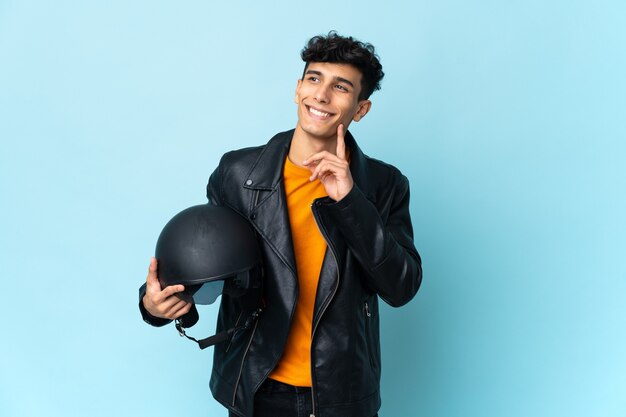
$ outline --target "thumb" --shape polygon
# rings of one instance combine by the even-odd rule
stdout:
[[[147,279],[146,281],[147,289],[156,289],[157,291],[161,291],[161,287],[157,275],[157,261],[155,257],[152,257],[150,263],[148,271]]]

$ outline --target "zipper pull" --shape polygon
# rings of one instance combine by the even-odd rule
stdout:
[[[365,310],[367,317],[371,317],[371,314],[369,310],[369,306],[367,302],[367,300],[364,304],[365,306]]]

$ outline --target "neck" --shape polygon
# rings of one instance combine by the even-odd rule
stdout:
[[[333,154],[336,154],[337,139],[336,135],[327,138],[313,136],[302,130],[300,126],[297,124],[292,140],[288,156],[291,162],[299,166],[303,166],[302,161],[314,154],[325,150]]]

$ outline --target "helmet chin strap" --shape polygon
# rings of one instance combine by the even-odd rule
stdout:
[[[204,339],[198,340],[186,334],[184,328],[184,324],[180,319],[176,319],[175,324],[177,330],[180,336],[184,337],[197,343],[200,349],[204,349],[213,345],[230,340],[234,335],[237,332],[245,330],[251,327],[256,321],[264,309],[259,307],[248,317],[243,325],[237,326],[231,328]]]

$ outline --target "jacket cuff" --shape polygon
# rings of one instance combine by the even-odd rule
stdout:
[[[355,183],[352,188],[345,197],[338,201],[336,201],[328,197],[328,201],[326,205],[330,207],[334,210],[341,210],[348,209],[353,203],[361,198],[366,198]]]

